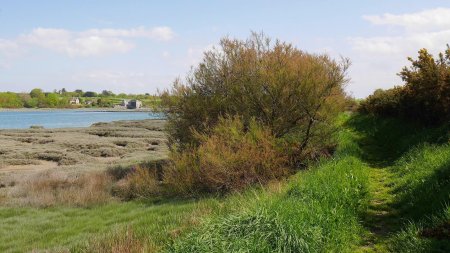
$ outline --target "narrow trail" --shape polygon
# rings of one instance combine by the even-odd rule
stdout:
[[[393,192],[393,185],[394,176],[390,170],[395,160],[390,152],[386,148],[384,143],[382,143],[376,138],[365,136],[366,138],[360,144],[363,154],[362,160],[364,160],[368,166],[369,172],[369,181],[370,201],[366,211],[363,215],[363,223],[368,232],[362,245],[356,252],[388,252],[387,243],[389,236],[399,228],[400,223],[399,212],[394,206],[395,196]]]
[[[397,212],[393,207],[393,198],[391,184],[392,176],[389,167],[370,167],[370,188],[371,200],[364,216],[364,224],[369,232],[366,237],[366,239],[358,252],[385,252],[387,251],[385,243],[388,238],[390,233],[393,232],[398,225]]]

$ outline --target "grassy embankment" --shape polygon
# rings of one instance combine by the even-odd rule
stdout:
[[[351,135],[347,132],[342,135],[342,142],[337,155],[334,159],[322,162],[310,171],[300,173],[287,182],[274,183],[265,188],[252,189],[240,194],[235,194],[223,199],[207,199],[161,203],[145,203],[132,201],[124,203],[109,203],[88,208],[55,207],[42,209],[13,207],[0,209],[1,224],[0,229],[1,239],[9,243],[1,245],[0,250],[19,251],[37,249],[67,248],[73,251],[106,249],[120,245],[153,251],[162,247],[171,251],[200,250],[213,251],[245,249],[253,250],[257,248],[268,251],[286,249],[300,250],[308,248],[314,250],[341,250],[357,244],[361,239],[359,235],[363,228],[358,222],[358,216],[367,202],[367,177],[363,164],[354,156],[358,149],[351,140]],[[112,230],[122,237],[97,235]],[[133,233],[134,238],[123,238],[130,233],[122,233],[128,226]],[[95,234],[99,238],[92,240],[86,239]],[[183,233],[193,228],[199,228],[191,233]],[[221,239],[225,243],[214,243]]]
[[[279,194],[268,197],[260,196],[260,201],[250,205],[244,212],[211,218],[197,230],[177,240],[170,248],[170,252],[231,252],[235,251],[254,252],[448,252],[450,248],[449,220],[450,180],[450,160],[449,127],[426,128],[392,119],[377,119],[369,116],[355,115],[345,122],[345,129],[341,133],[340,145],[334,158],[321,163],[310,171],[296,175]]]
[[[393,119],[381,119],[365,116],[357,116],[348,121],[347,126],[360,133],[359,141],[363,156],[361,157],[369,166],[371,199],[367,211],[363,216],[364,223],[369,232],[363,245],[359,250],[367,252],[448,252],[450,248],[450,236],[449,232],[450,210],[449,204],[450,198],[450,159],[449,130],[448,125],[435,128],[427,128]]]
[[[57,207],[46,209],[24,208],[0,208],[0,236],[3,242],[9,242],[0,246],[0,250],[20,251],[33,249],[68,248],[74,251],[103,249],[107,252],[114,248],[129,247],[138,250],[145,249],[150,252],[161,250],[173,252],[231,252],[235,251],[264,252],[343,252],[365,251],[444,252],[449,248],[448,224],[450,213],[448,205],[450,190],[449,176],[450,150],[448,143],[448,128],[426,129],[409,125],[393,120],[379,120],[364,116],[354,116],[346,120],[345,127],[340,134],[340,144],[334,157],[320,162],[308,171],[300,172],[286,182],[271,184],[263,189],[253,189],[221,199],[214,198],[186,201],[175,201],[163,203],[147,203],[132,201],[124,203],[112,203],[84,208]],[[87,237],[108,232],[114,235],[101,236],[91,241]]]

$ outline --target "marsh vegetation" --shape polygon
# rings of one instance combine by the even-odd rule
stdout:
[[[0,179],[2,204],[13,204],[17,202],[24,204],[30,204],[40,206],[47,206],[63,203],[84,206],[98,202],[106,202],[111,196],[107,189],[111,187],[112,179],[106,173],[107,169],[121,168],[125,170],[139,165],[145,166],[155,160],[165,159],[167,155],[166,139],[163,130],[165,122],[161,120],[145,120],[141,121],[122,121],[110,123],[98,123],[89,128],[53,129],[0,130]]]

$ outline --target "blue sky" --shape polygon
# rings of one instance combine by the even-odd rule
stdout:
[[[365,97],[377,88],[388,88],[402,83],[396,75],[407,62],[406,56],[415,56],[418,49],[425,47],[436,53],[443,50],[450,41],[450,0],[415,0],[292,1],[125,1],[40,1],[0,0],[0,91],[28,91],[37,86],[49,91],[62,88],[100,91],[105,89],[120,92],[132,93],[155,92],[169,87],[176,77],[182,77],[201,59],[203,51],[213,46],[224,36],[247,38],[251,31],[262,31],[269,36],[292,43],[299,48],[311,52],[325,52],[334,57],[344,56],[350,58],[353,63],[349,74],[351,81],[346,89],[356,97]]]

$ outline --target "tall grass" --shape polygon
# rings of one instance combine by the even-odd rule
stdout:
[[[193,232],[175,241],[168,251],[173,252],[340,252],[351,251],[360,240],[363,233],[363,229],[359,222],[360,211],[364,210],[368,200],[368,178],[366,166],[355,156],[359,150],[351,142],[355,139],[351,132],[347,131],[343,133],[340,139],[344,145],[338,149],[338,156],[333,159],[321,162],[309,171],[300,173],[292,179],[285,189],[278,194],[266,198],[263,196],[242,211],[225,214],[213,217]]]
[[[29,252],[33,250],[49,250],[58,249],[76,252],[98,252],[97,248],[104,247],[103,252],[113,252],[112,248],[127,244],[131,245],[138,244],[147,249],[160,249],[184,231],[195,225],[205,215],[210,213],[212,209],[218,208],[218,202],[211,199],[204,199],[200,201],[178,201],[155,204],[135,201],[107,204],[88,208],[66,207],[35,208],[27,207],[0,207],[0,252]]]
[[[376,167],[386,167],[393,175],[390,181],[392,185],[393,207],[400,221],[396,221],[396,227],[392,228],[393,234],[386,242],[388,249],[393,252],[450,252],[450,246],[450,192],[450,124],[445,124],[433,128],[425,127],[393,118],[381,118],[364,115],[355,115],[345,124],[360,133],[359,141],[363,160]]]
[[[423,145],[416,147],[399,160],[392,169],[396,176],[395,185],[398,207],[401,211],[402,216],[405,221],[405,226],[394,237],[391,244],[392,250],[398,252],[450,252],[450,246],[450,145],[446,144],[441,146],[431,145]]]
[[[109,192],[113,184],[112,178],[104,172],[93,172],[74,176],[64,172],[52,171],[48,171],[41,173],[35,173],[21,178],[10,191],[9,196],[9,203],[23,206],[46,207],[61,205],[83,207],[88,207],[111,202],[113,198]]]

